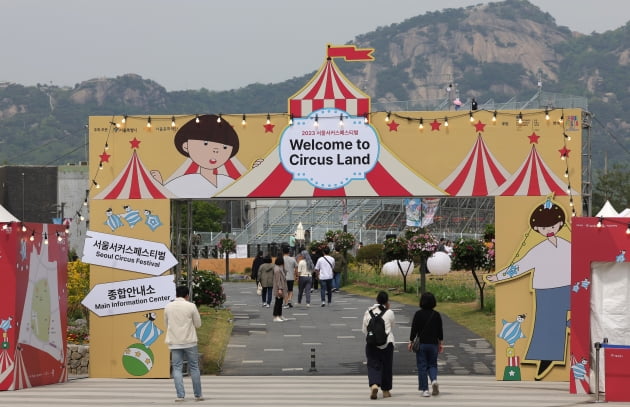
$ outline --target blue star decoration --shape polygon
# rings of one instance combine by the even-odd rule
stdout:
[[[584,280],[576,282],[572,287],[572,291],[576,293],[582,288],[586,290],[588,290],[589,287],[591,283],[586,277]]]

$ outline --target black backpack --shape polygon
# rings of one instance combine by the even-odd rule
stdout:
[[[382,317],[387,310],[386,309],[378,314],[374,314],[373,310],[369,310],[371,317],[367,327],[366,343],[370,345],[379,346],[385,345],[387,342],[387,337],[388,335],[385,328],[385,323]]]

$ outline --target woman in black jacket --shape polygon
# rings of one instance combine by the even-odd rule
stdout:
[[[419,389],[422,393],[423,397],[435,396],[439,394],[439,388],[437,380],[437,361],[438,353],[442,353],[443,349],[443,333],[442,320],[439,312],[435,311],[436,301],[435,297],[430,291],[422,294],[419,305],[421,309],[416,312],[413,319],[408,347],[409,351],[412,351],[412,345],[415,337],[418,335],[420,340],[420,345],[419,349],[416,353],[416,360],[418,372],[418,377]],[[431,382],[432,392],[429,394],[427,375]]]

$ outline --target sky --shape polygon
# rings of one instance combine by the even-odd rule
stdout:
[[[317,70],[324,61],[327,44],[345,44],[357,36],[431,11],[468,6],[488,2],[480,0],[392,0],[388,2],[372,0],[231,0],[227,1],[207,0],[53,0],[0,0],[2,56],[0,60],[0,82],[7,81],[29,86],[40,84],[71,86],[89,79],[134,73],[157,82],[169,91],[195,89],[223,90],[240,88],[253,83],[276,83]],[[554,17],[557,24],[585,34],[619,28],[630,20],[630,0],[529,0]]]

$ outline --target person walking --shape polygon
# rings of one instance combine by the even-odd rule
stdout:
[[[369,308],[364,314],[362,328],[363,333],[367,335],[368,331],[368,325],[373,316],[382,318],[385,326],[385,331],[387,334],[387,340],[384,345],[378,346],[366,343],[365,350],[367,361],[368,379],[368,383],[370,387],[370,399],[377,399],[378,390],[380,386],[384,398],[391,397],[391,390],[393,386],[393,363],[394,345],[395,341],[393,333],[393,329],[395,325],[395,316],[393,310],[390,309],[387,292],[381,290],[377,295],[375,304]]]
[[[298,266],[297,262],[293,256],[289,252],[289,247],[283,247],[283,263],[287,286],[287,290],[284,296],[284,308],[291,308],[293,307],[292,303],[294,283],[297,270]]]
[[[416,359],[418,374],[418,385],[423,397],[437,396],[439,393],[439,388],[437,380],[437,365],[438,353],[443,353],[443,328],[440,313],[434,310],[436,306],[436,300],[434,295],[428,291],[422,294],[419,302],[420,310],[416,311],[412,322],[408,346],[408,350],[412,351],[413,341],[417,335],[420,341],[420,346],[416,354]],[[432,393],[429,392],[429,383],[429,378],[432,389]]]
[[[189,287],[179,285],[176,289],[176,298],[165,306],[164,317],[166,331],[165,342],[170,350],[172,371],[177,397],[174,401],[179,402],[185,401],[185,391],[182,371],[184,356],[188,362],[188,371],[192,380],[194,397],[196,401],[203,401],[200,375],[196,328],[201,327],[201,319],[196,305],[189,301]]]
[[[310,307],[311,298],[312,276],[315,267],[308,252],[304,250],[297,255],[298,265],[298,304],[301,304],[304,293],[306,297],[306,306]]]
[[[264,262],[263,256],[263,252],[262,251],[258,251],[256,256],[253,261],[252,265],[251,274],[251,278],[254,282],[258,283],[258,271],[260,267]]]
[[[268,255],[263,258],[263,264],[259,267],[258,274],[258,282],[260,282],[262,287],[262,306],[269,308],[271,303],[272,296],[273,280],[273,275],[274,267],[272,263],[271,257]]]
[[[283,257],[279,256],[276,259],[273,274],[273,292],[275,297],[275,301],[273,311],[273,322],[284,322],[286,319],[282,317],[283,299],[287,292],[287,282],[283,264]]]
[[[333,279],[333,286],[332,291],[337,292],[341,289],[341,280],[343,271],[347,264],[346,258],[336,246],[335,249],[330,256],[334,258]]]
[[[317,262],[322,255],[322,251],[315,248],[312,248],[310,253],[311,261],[314,265],[318,263]],[[311,292],[313,292],[313,290],[317,291],[318,289],[318,277],[317,272],[313,267],[312,280],[312,287]]]
[[[325,307],[326,303],[326,294],[329,306],[331,304],[332,296],[332,286],[333,272],[335,260],[329,255],[330,249],[326,246],[323,250],[323,256],[319,258],[314,269],[317,271],[318,277],[320,283],[321,307]]]

